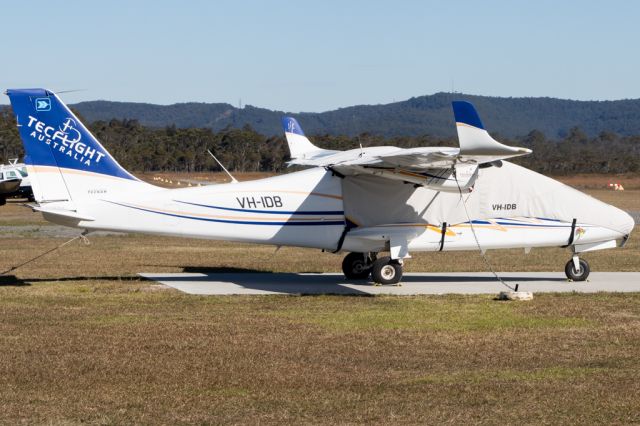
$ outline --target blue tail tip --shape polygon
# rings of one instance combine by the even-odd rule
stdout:
[[[4,93],[8,96],[24,95],[29,96],[36,96],[45,97],[52,96],[54,92],[41,88],[29,88],[27,89],[7,89]]]
[[[452,104],[456,123],[461,123],[478,128],[484,129],[482,122],[474,106],[470,102],[464,101],[453,101]]]
[[[285,132],[290,133],[299,134],[297,135],[305,136],[303,131],[301,127],[295,118],[291,117],[285,117],[287,116],[283,117],[282,118],[282,125]]]

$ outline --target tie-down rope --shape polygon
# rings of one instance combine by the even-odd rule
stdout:
[[[480,244],[479,240],[475,231],[474,226],[467,209],[466,202],[463,195],[462,191],[457,178],[457,174],[454,165],[452,168],[454,178],[456,182],[467,219],[474,238],[479,251],[482,258],[488,269],[499,282],[512,291],[518,291],[519,286],[516,282],[515,287],[512,287],[503,280],[495,271]]]

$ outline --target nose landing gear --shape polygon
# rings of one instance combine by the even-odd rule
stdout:
[[[589,265],[586,260],[579,258],[576,253],[567,263],[565,267],[565,273],[568,279],[574,281],[585,281],[589,275],[590,271]]]

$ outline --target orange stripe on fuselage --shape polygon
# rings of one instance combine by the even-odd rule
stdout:
[[[27,165],[27,171],[33,170],[33,172],[38,173],[52,173],[71,174],[89,176],[97,178],[102,178],[121,181],[123,180],[130,181],[132,180],[120,177],[80,170],[64,168],[60,168],[52,166],[35,165]]]
[[[442,228],[434,225],[428,224],[423,224],[417,223],[415,224],[392,224],[380,225],[376,225],[376,227],[422,227],[427,229],[438,233],[442,233]],[[446,230],[445,235],[450,236],[456,236],[455,232],[449,230],[449,225]]]

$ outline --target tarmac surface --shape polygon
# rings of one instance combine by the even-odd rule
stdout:
[[[461,273],[405,273],[401,285],[375,286],[369,281],[347,281],[342,274],[295,273],[258,273],[219,272],[215,273],[139,273],[140,276],[189,294],[201,295],[268,294],[283,294],[300,295],[305,294],[386,295],[495,294],[513,288],[518,284],[518,290],[536,293],[567,292],[593,293],[598,292],[640,292],[640,272],[592,272],[586,282],[568,282],[563,272],[511,272],[497,273],[507,285],[501,283],[490,273],[465,272]]]

